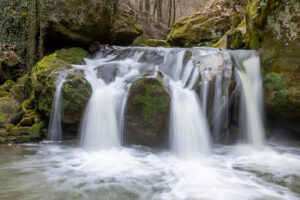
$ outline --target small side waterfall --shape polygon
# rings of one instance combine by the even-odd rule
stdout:
[[[65,74],[59,74],[56,81],[56,89],[55,94],[52,105],[51,117],[50,118],[48,134],[49,139],[55,141],[61,141],[62,139],[62,125],[61,123],[62,113],[61,109],[62,105],[62,89],[64,84],[66,80],[66,78]]]
[[[262,100],[262,82],[260,70],[260,60],[258,55],[256,55],[256,52],[249,52],[241,51],[234,54],[235,60],[239,60],[237,70],[237,74],[241,84],[241,101],[240,116],[242,121],[241,123],[243,127],[241,131],[245,132],[246,136],[246,143],[250,144],[257,147],[264,146],[265,136],[263,125]]]

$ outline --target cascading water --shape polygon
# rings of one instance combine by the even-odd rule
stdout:
[[[184,63],[184,55],[187,51],[181,51],[177,59],[176,65],[171,66],[174,71],[173,76],[169,83],[171,94],[171,99],[170,134],[172,151],[177,155],[183,158],[190,158],[209,154],[210,150],[210,137],[206,119],[203,114],[197,94],[193,89],[199,77],[199,71],[190,60],[185,66]],[[168,59],[165,63],[169,63]]]
[[[138,74],[138,71],[130,69],[131,61],[122,63],[123,62],[118,62],[110,63],[108,58],[99,57],[98,63],[93,60],[86,60],[85,75],[86,79],[90,82],[93,90],[93,93],[90,99],[85,113],[83,119],[81,127],[81,143],[84,148],[91,150],[107,149],[120,146],[121,142],[121,138],[120,134],[122,130],[124,107],[126,101],[129,85],[127,81]],[[116,68],[118,75],[107,81],[98,76],[106,65],[110,65],[113,64]]]
[[[171,94],[171,129],[170,127],[171,135],[171,147],[175,154],[183,158],[188,158],[200,156],[209,154],[210,150],[210,145],[209,132],[207,127],[206,120],[203,114],[199,105],[198,98],[195,91],[183,87],[181,82],[170,82]]]
[[[61,108],[62,104],[62,89],[64,84],[66,80],[66,74],[59,74],[56,81],[56,89],[55,94],[52,105],[51,117],[50,118],[48,134],[50,140],[57,141],[61,141],[62,139],[62,126],[61,122],[62,114]]]
[[[107,149],[120,146],[122,141],[125,108],[128,94],[132,82],[141,77],[156,77],[159,71],[170,92],[171,101],[170,132],[170,144],[172,151],[181,157],[194,157],[208,154],[211,147],[210,137],[221,138],[222,134],[228,134],[230,122],[229,116],[230,98],[230,89],[236,86],[232,78],[233,64],[231,57],[238,58],[235,53],[209,48],[176,49],[154,48],[129,48],[116,47],[102,49],[95,58],[86,60],[86,66],[74,66],[85,71],[85,77],[92,86],[93,92],[82,121],[81,132],[81,144],[88,149]],[[262,80],[250,78],[257,76],[254,72],[260,66],[256,64],[259,56],[250,56],[253,52],[244,52],[245,58],[239,57],[238,64],[244,68],[237,66],[237,75],[242,87],[236,87],[237,93],[242,93],[242,99],[246,100],[244,106],[247,112],[241,113],[243,118],[247,118],[243,127],[247,127],[248,141],[252,144],[263,143],[258,141],[258,136],[263,137],[261,122],[256,122],[262,119],[261,113],[253,111],[260,109],[258,102],[260,97],[257,96],[261,89],[259,85],[254,86],[253,84]],[[250,101],[253,95],[256,101]],[[247,82],[252,81],[250,88]],[[246,90],[253,91],[245,94]],[[245,97],[251,93],[251,97]]]

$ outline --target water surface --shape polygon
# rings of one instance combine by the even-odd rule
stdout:
[[[214,152],[208,158],[180,159],[167,152],[151,152],[146,149],[132,148],[118,148],[105,151],[87,151],[75,146],[58,143],[43,143],[36,145],[0,146],[0,200],[7,200],[21,199],[25,200],[44,199],[90,199],[113,200],[222,200],[226,199],[235,200],[257,200],[266,199],[279,200],[283,199],[290,200],[300,199],[300,148],[280,146],[274,147],[270,146],[259,149],[244,145],[232,146],[222,146],[215,148]]]

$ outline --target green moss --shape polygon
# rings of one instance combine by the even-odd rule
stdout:
[[[20,104],[14,99],[10,97],[4,97],[0,98],[0,126],[6,123],[12,123],[12,122],[16,116],[16,115],[20,109]]]
[[[33,72],[32,77],[33,75],[32,86],[33,90],[30,98],[35,100],[32,103],[39,112],[43,113],[46,117],[50,117],[51,111],[52,103],[55,92],[55,83],[57,76],[57,72],[72,68],[71,64],[82,64],[83,58],[88,56],[87,52],[80,48],[71,48],[69,49],[63,49],[43,58],[42,60],[38,62]],[[74,98],[75,103],[79,99]],[[76,91],[72,91],[72,93],[76,94]]]
[[[75,76],[64,84],[62,91],[63,97],[63,102],[62,109],[64,114],[80,112],[80,109],[81,111],[83,105],[85,105],[92,91],[91,92],[91,87],[89,83],[84,79],[79,76]]]
[[[0,98],[3,97],[9,96],[8,95],[8,93],[4,88],[0,87]]]
[[[122,12],[114,23],[113,25],[112,32],[114,33],[112,36],[113,40],[115,40],[114,44],[115,43],[116,43],[124,45],[130,45],[133,41],[134,39],[143,34],[143,29],[141,25],[137,24],[132,16],[126,13],[124,13]]]
[[[141,111],[142,119],[146,121],[150,121],[160,110],[168,106],[170,101],[169,97],[166,93],[163,84],[155,80],[149,79],[139,79],[134,87],[138,87],[136,89],[140,91],[135,97],[134,100],[134,104],[141,107]]]
[[[60,35],[64,36],[67,40],[76,41],[79,43],[86,44],[90,42],[91,40],[83,34],[79,33],[81,32],[76,32],[72,30],[71,30],[67,27],[62,24],[54,24],[52,27],[53,30],[59,35]]]
[[[30,129],[29,136],[30,134],[30,139],[32,140],[36,140],[42,138],[43,136],[42,128],[43,130],[43,124],[34,124]]]
[[[13,88],[11,87],[14,87],[16,83],[15,82],[11,80],[7,80],[1,87],[7,91],[9,91]]]
[[[140,36],[136,38],[133,42],[132,46],[136,46],[149,47],[171,47],[169,43],[164,40],[155,39],[149,38],[148,37],[143,35],[144,36]]]
[[[215,44],[215,46],[221,46],[221,44],[216,44],[223,36],[227,32],[233,28],[238,26],[244,18],[243,9],[243,2],[236,1],[234,6],[239,6],[238,12],[234,9],[224,6],[228,2],[224,1],[217,1],[211,3],[211,5],[204,10],[197,13],[193,16],[181,19],[175,21],[167,38],[167,42],[174,46],[181,46],[185,47],[198,46],[212,46]],[[222,7],[222,9],[218,8]]]
[[[33,99],[30,98],[30,99],[25,100],[22,104],[22,109],[24,113],[28,113],[29,111],[29,110],[33,109]]]
[[[287,79],[284,78],[282,74],[279,74],[274,72],[270,72],[265,76],[265,80],[264,80],[266,88],[270,91],[277,91],[285,88],[287,83]]]
[[[232,49],[241,49],[243,47],[244,41],[243,33],[238,29],[234,29],[234,30],[228,33],[227,36],[227,48]]]
[[[64,49],[57,51],[56,50],[56,54],[57,58],[58,58],[67,62],[71,64],[82,64],[83,62],[83,58],[85,58],[89,56],[88,52],[84,50],[81,48],[70,48],[68,49]]]

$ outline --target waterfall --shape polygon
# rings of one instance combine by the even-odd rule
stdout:
[[[124,118],[124,106],[127,99],[127,95],[130,84],[128,84],[128,80],[133,76],[138,75],[138,71],[130,69],[130,65],[134,64],[134,60],[128,60],[128,62],[112,62],[109,58],[113,57],[99,57],[94,60],[86,60],[86,66],[80,69],[84,69],[86,79],[90,82],[93,91],[82,120],[80,133],[81,137],[81,144],[85,149],[92,150],[110,149],[121,145],[121,135]],[[116,71],[107,71],[106,65],[114,65]],[[107,76],[112,76],[110,80],[106,77],[101,77],[102,73],[107,73]],[[118,75],[114,75],[116,72]]]
[[[237,74],[239,79],[241,83],[241,96],[240,111],[240,116],[243,120],[241,123],[243,127],[241,131],[244,131],[246,135],[246,141],[247,143],[257,147],[260,147],[264,145],[265,136],[263,124],[263,116],[262,109],[263,109],[262,102],[262,80],[260,72],[260,60],[258,55],[254,52],[235,52],[235,59],[239,59],[239,64],[237,68]]]
[[[62,89],[64,84],[66,80],[66,75],[64,74],[59,74],[56,81],[56,87],[55,94],[52,105],[52,109],[50,118],[48,134],[49,139],[55,141],[61,141],[62,139],[62,127],[61,123],[62,114],[61,110],[62,102]]]
[[[188,51],[182,50],[177,57],[177,64],[173,66],[173,76],[170,77],[169,87],[171,92],[171,107],[170,126],[171,150],[177,155],[182,158],[190,158],[209,154],[210,150],[210,135],[207,124],[207,120],[204,116],[202,109],[200,105],[199,97],[193,88],[197,81],[199,76],[199,71],[195,65],[190,61],[184,64],[184,55]],[[167,60],[166,63],[170,63]]]
[[[184,158],[195,157],[208,154],[210,150],[210,145],[209,132],[206,124],[206,120],[202,113],[201,108],[199,104],[197,95],[196,95],[195,91],[183,87],[181,82],[170,82],[171,94],[171,125],[170,129],[171,133],[171,147],[173,151],[179,156]]]
[[[123,133],[125,110],[128,95],[132,83],[142,77],[161,78],[169,92],[171,100],[170,123],[169,131],[171,151],[183,158],[195,157],[209,154],[211,147],[211,140],[220,142],[232,134],[229,129],[232,124],[232,118],[246,119],[238,124],[250,144],[261,146],[264,142],[264,136],[261,109],[262,111],[262,83],[259,71],[259,58],[254,51],[231,51],[208,48],[193,48],[189,49],[173,48],[107,47],[101,49],[93,59],[86,59],[85,66],[73,66],[84,71],[85,77],[90,83],[93,91],[82,120],[80,132],[81,136],[81,144],[84,148],[92,150],[107,149],[121,146]],[[234,117],[235,113],[230,109],[232,104],[238,104],[240,113],[238,117]],[[241,104],[233,98],[234,94],[238,94]],[[232,77],[234,69],[237,77]]]

